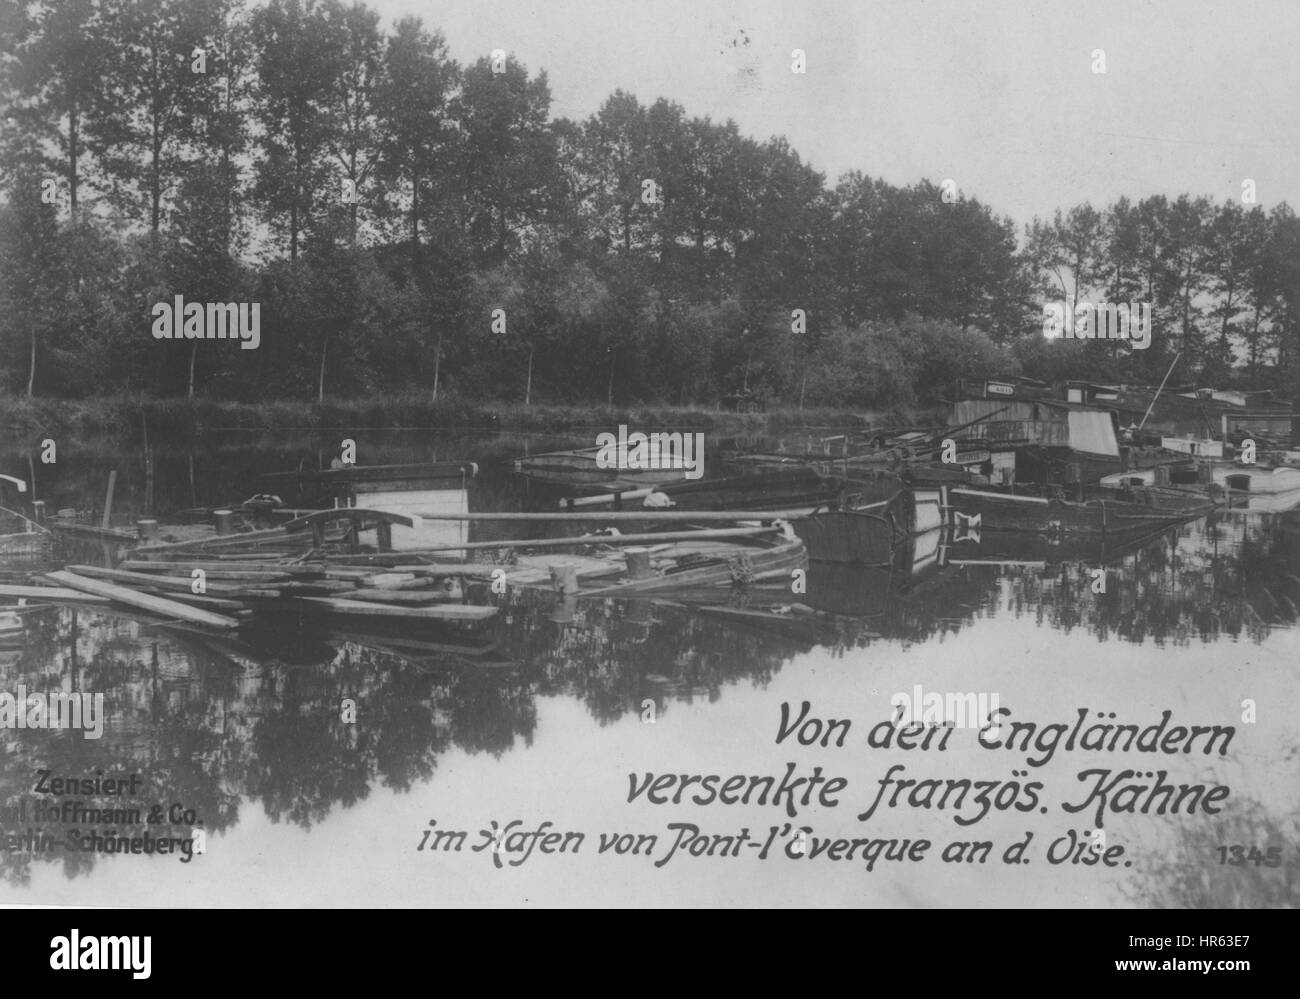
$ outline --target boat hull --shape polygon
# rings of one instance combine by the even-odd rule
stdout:
[[[794,523],[794,530],[806,545],[809,559],[816,561],[871,566],[886,566],[892,561],[894,541],[898,530],[892,518],[880,514],[860,511],[833,511],[819,514]]]
[[[683,467],[635,467],[641,460],[635,450],[619,449],[612,456],[603,448],[589,448],[580,450],[546,453],[518,458],[513,463],[513,469],[516,473],[536,481],[562,486],[596,488],[602,487],[613,488],[663,484],[681,481],[700,473]],[[635,455],[637,463],[628,460]]]
[[[1039,534],[1050,537],[1083,536],[1110,537],[1139,536],[1207,515],[1216,506],[1208,497],[1169,490],[1131,490],[1137,502],[1119,498],[1093,497],[1080,502],[1035,496],[955,487],[946,489],[947,501],[954,527],[974,531],[1008,531]]]
[[[52,556],[53,548],[51,534],[43,532],[36,532],[0,535],[0,559],[11,560],[28,560],[45,559]]]
[[[1283,466],[1270,467],[1262,466],[1226,465],[1215,467],[1212,472],[1214,481],[1226,490],[1228,507],[1232,510],[1247,510],[1251,512],[1283,512],[1300,504],[1300,469]]]

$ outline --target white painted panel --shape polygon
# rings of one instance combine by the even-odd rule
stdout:
[[[359,496],[357,505],[363,508],[411,516],[419,512],[459,514],[468,512],[468,492],[464,489],[373,492]],[[412,529],[395,525],[392,532],[393,549],[401,551],[467,543],[468,538],[468,523],[464,521],[417,520]],[[363,544],[377,544],[376,531],[363,532],[360,539]],[[449,557],[462,556],[464,552],[447,551]]]

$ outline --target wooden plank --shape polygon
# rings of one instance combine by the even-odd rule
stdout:
[[[240,623],[237,619],[198,609],[177,601],[142,593],[104,581],[87,578],[67,571],[57,571],[46,574],[44,578],[79,591],[103,597],[134,607],[197,624],[220,628],[235,628]]]
[[[350,465],[335,469],[290,471],[265,473],[259,476],[259,480],[267,482],[306,483],[332,484],[412,479],[417,481],[446,482],[459,484],[466,478],[472,478],[477,474],[478,466],[472,462],[423,463],[384,465]]]
[[[515,567],[498,567],[505,570],[505,581],[509,585],[550,587],[552,578],[548,566],[522,565]],[[575,566],[578,580],[595,579],[611,576],[623,576],[626,572],[626,566],[620,561],[609,561],[586,559]],[[572,562],[573,558],[565,555],[565,562]]]
[[[248,568],[209,561],[175,562],[125,560],[118,565],[119,570],[155,574],[184,573],[187,579],[193,569],[203,569],[208,579],[230,579],[252,582],[279,582],[310,574],[306,572],[291,572],[287,569],[272,569],[268,567]]]
[[[376,568],[360,566],[331,566],[324,568],[324,578],[328,580],[359,582],[368,579],[377,574]]]
[[[353,590],[341,596],[341,599],[356,600],[375,603],[389,603],[399,605],[425,605],[449,602],[460,599],[459,595],[453,597],[441,588],[430,588],[422,590],[376,589],[363,588]]]
[[[58,587],[0,584],[0,597],[42,599],[57,602],[65,602],[87,604],[109,604],[109,599],[91,595],[77,590]]]
[[[375,565],[331,564],[319,565],[316,576],[306,576],[303,580],[316,578],[332,581],[351,581],[360,583],[387,574],[397,574],[409,579],[413,577],[432,577],[474,574],[476,570],[489,569],[493,567],[484,565],[437,564]],[[483,576],[490,576],[490,572],[482,572]]]
[[[192,578],[116,570],[84,565],[70,565],[67,570],[81,576],[154,589],[192,593]],[[256,595],[267,590],[264,588],[205,582],[205,593],[217,596],[237,597]]]
[[[320,597],[300,597],[286,601],[285,605],[311,611],[334,612],[346,615],[388,617],[430,621],[457,622],[481,622],[496,615],[499,608],[492,606],[446,604],[423,607],[399,607],[338,598]]]
[[[101,530],[106,531],[109,527],[117,477],[117,473],[116,469],[112,469],[109,474],[104,507],[102,517]]]
[[[419,512],[412,515],[424,520],[439,521],[502,522],[547,522],[572,521],[627,522],[680,521],[689,522],[749,520],[768,521],[779,519],[796,519],[809,515],[803,510],[726,511],[644,510],[640,511],[620,511],[599,513],[551,512],[478,512],[456,513]]]
[[[630,502],[637,499],[643,499],[654,491],[654,487],[644,487],[619,493],[613,492],[581,497],[566,498],[559,501],[561,509],[570,509],[620,502]]]
[[[772,527],[746,527],[741,528],[617,535],[591,535],[567,538],[523,539],[455,544],[422,549],[421,552],[437,552],[453,550],[487,550],[507,547],[530,548],[546,548],[600,545],[612,546],[639,545],[657,542],[692,540],[707,540],[721,538],[748,538],[771,534],[779,529]]]
[[[192,564],[199,568],[206,564],[202,561],[192,561],[196,555],[205,555],[208,564],[240,565],[259,568],[279,568],[283,560],[288,557],[285,553],[244,551],[233,554],[223,554],[219,552],[206,552],[190,554],[184,551],[154,553],[148,546],[134,548],[132,555],[138,560],[148,560],[147,564],[165,566],[180,564]]]
[[[53,532],[58,532],[101,540],[110,540],[128,542],[138,542],[138,532],[113,528],[105,528],[54,519],[48,519],[45,526]]]
[[[358,581],[367,588],[382,589],[398,589],[418,587],[428,585],[423,581],[417,580],[414,574],[393,572],[389,571],[373,574]]]
[[[411,574],[417,578],[413,581],[402,586],[428,585],[422,581],[439,578],[464,576],[474,578],[491,578],[492,570],[496,568],[510,568],[510,566],[496,566],[489,563],[411,563],[413,564],[377,565],[372,568],[356,565],[332,565],[322,571],[332,574],[336,572],[341,573],[337,578],[355,579],[361,581],[377,574],[380,569],[396,573]],[[351,570],[360,570],[355,575]]]
[[[231,599],[196,595],[187,593],[183,594],[157,590],[147,587],[143,587],[144,592],[154,592],[169,599],[179,600],[191,605],[215,611],[228,611],[235,612],[247,609],[247,605],[237,600]]]
[[[281,596],[327,596],[337,593],[352,592],[356,587],[352,581],[318,579],[283,583],[276,587]]]

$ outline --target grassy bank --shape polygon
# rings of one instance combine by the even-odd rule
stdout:
[[[293,400],[252,403],[198,398],[159,399],[135,396],[108,396],[73,400],[0,396],[0,427],[15,437],[72,435],[84,439],[99,437],[117,441],[138,441],[147,433],[151,442],[183,441],[223,430],[271,432],[385,429],[445,429],[550,432],[615,430],[620,423],[641,430],[705,430],[734,435],[761,435],[801,427],[845,428],[906,422],[910,414],[880,414],[816,408],[777,408],[765,413],[732,413],[706,407],[644,405],[624,406],[585,406],[525,405],[515,402],[432,401],[426,396],[385,395],[351,400],[328,400],[322,404]]]

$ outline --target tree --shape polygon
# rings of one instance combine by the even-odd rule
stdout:
[[[16,178],[8,205],[0,206],[0,324],[4,358],[28,357],[25,391],[28,396],[34,395],[37,373],[38,344],[48,339],[58,325],[64,282],[61,240],[55,206],[43,203],[40,197],[41,177],[35,172]],[[16,380],[14,371],[7,373],[11,382]]]
[[[650,144],[646,114],[634,95],[618,90],[604,102],[598,112],[583,124],[581,145],[576,156],[576,162],[587,180],[581,191],[582,212],[595,245],[604,250],[628,254],[645,252],[650,247],[653,206],[646,206],[642,200],[646,180],[654,181],[659,172],[655,152]]]
[[[106,175],[126,188],[120,192],[114,187],[114,198],[132,218],[146,217],[153,233],[161,228],[165,199],[173,195],[192,152],[208,91],[204,78],[214,36],[221,30],[228,0],[105,0],[108,25],[104,110],[95,125]]]
[[[1264,283],[1273,295],[1273,344],[1277,352],[1276,373],[1278,384],[1292,390],[1295,384],[1295,369],[1300,363],[1300,221],[1288,205],[1284,203],[1270,211],[1271,236],[1265,248],[1267,275]]]
[[[389,203],[404,202],[413,261],[418,255],[421,239],[421,223],[439,210],[447,211],[449,194],[445,168],[456,134],[448,114],[459,74],[459,66],[448,57],[445,40],[440,32],[427,32],[418,18],[408,17],[399,20],[387,42],[382,69],[375,95],[379,134],[377,176],[390,188]]]
[[[1237,202],[1228,201],[1214,211],[1207,234],[1209,240],[1208,289],[1215,301],[1208,310],[1208,316],[1217,322],[1217,338],[1208,348],[1206,363],[1207,372],[1215,381],[1226,378],[1234,364],[1234,344],[1239,332],[1238,320],[1246,310],[1249,276],[1254,256],[1261,251],[1266,231],[1263,210],[1256,206],[1248,214]]]
[[[85,132],[89,129],[92,142],[98,117],[104,106],[102,84],[109,52],[103,6],[96,0],[59,0],[38,6],[10,69],[19,101],[14,113],[23,127],[31,129],[38,139],[50,139],[59,151],[52,164],[61,172],[67,185],[70,211],[75,214],[80,204],[85,175],[81,165],[89,144]]]
[[[358,216],[361,205],[375,200],[365,191],[376,162],[379,129],[376,94],[383,58],[383,42],[378,28],[379,14],[358,2],[346,7],[332,2],[327,9],[327,17],[342,46],[341,72],[330,91],[327,105],[334,121],[328,132],[330,151],[345,188],[339,199],[331,199],[331,203],[343,202],[347,207],[350,244],[357,245]]]
[[[1208,198],[1192,198],[1184,194],[1169,206],[1167,226],[1168,243],[1165,248],[1165,280],[1162,287],[1158,286],[1158,299],[1162,299],[1172,313],[1179,328],[1179,348],[1193,358],[1199,358],[1203,347],[1203,333],[1200,323],[1204,310],[1200,296],[1208,290],[1210,280],[1208,264],[1210,257],[1208,242],[1210,227],[1211,207]]]
[[[491,60],[484,57],[465,70],[460,93],[453,105],[462,140],[458,148],[459,178],[464,197],[465,231],[476,260],[487,266],[498,266],[521,244],[526,233],[534,234],[545,219],[556,170],[555,140],[547,124],[551,96],[545,73],[531,79],[523,65],[508,57],[502,72],[495,72]]]
[[[290,260],[297,259],[304,232],[310,227],[329,186],[331,172],[326,157],[335,137],[336,119],[330,115],[331,96],[344,70],[344,51],[335,20],[332,24],[324,6],[315,0],[271,0],[252,16],[252,36],[255,41],[258,83],[253,111],[262,131],[255,192],[276,227],[287,235]]]

